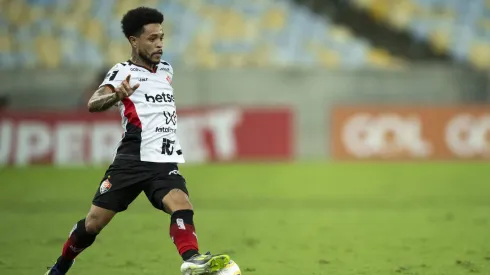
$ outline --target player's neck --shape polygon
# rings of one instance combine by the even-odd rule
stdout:
[[[153,71],[154,65],[152,64],[150,64],[141,59],[138,55],[133,54],[130,59],[133,64],[143,67],[151,71]]]

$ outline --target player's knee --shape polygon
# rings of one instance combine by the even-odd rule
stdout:
[[[172,213],[179,210],[186,210],[188,209],[193,210],[192,205],[187,194],[183,191],[179,189],[172,189],[162,200],[163,204],[167,210],[171,213]]]
[[[92,234],[96,234],[100,233],[103,228],[104,228],[106,224],[102,223],[102,220],[97,214],[93,213],[89,213],[86,218],[85,225],[86,230],[87,232]]]
[[[101,232],[104,227],[108,224],[113,217],[115,213],[111,211],[103,210],[105,211],[98,211],[95,209],[91,209],[88,214],[85,220],[85,227],[87,232],[91,234],[97,234]]]

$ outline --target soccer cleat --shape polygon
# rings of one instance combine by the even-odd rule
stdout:
[[[212,273],[222,270],[229,262],[231,258],[227,255],[221,254],[215,255],[211,255],[209,252],[203,255],[199,254],[194,256],[189,259],[182,264],[181,269],[182,275],[198,275]]]
[[[58,268],[57,264],[53,265],[52,267],[48,267],[48,271],[44,274],[47,275],[64,275],[67,273],[62,273]],[[70,268],[73,264],[75,261],[73,260],[69,266],[68,268]]]

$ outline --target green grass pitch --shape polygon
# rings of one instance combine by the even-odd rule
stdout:
[[[259,164],[183,165],[180,171],[187,179],[195,212],[195,219],[200,245],[203,252],[228,253],[234,258],[246,275],[386,275],[390,274],[433,275],[490,274],[490,169],[487,163],[297,163],[293,164]],[[73,225],[86,214],[104,168],[84,168],[58,169],[50,167],[33,167],[29,168],[1,168],[0,173],[0,275],[41,275],[60,253],[61,247]],[[130,208],[117,216],[99,236],[94,245],[79,256],[69,275],[95,274],[114,275],[178,275],[181,261],[168,234],[169,216],[152,208],[143,193]]]

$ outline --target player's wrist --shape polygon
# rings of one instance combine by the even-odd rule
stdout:
[[[120,101],[122,100],[122,96],[120,96],[120,94],[116,92],[114,92],[111,97],[112,99],[116,101]]]

